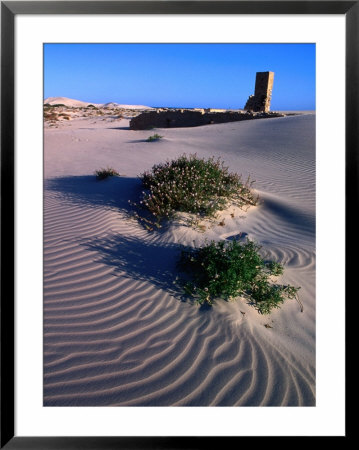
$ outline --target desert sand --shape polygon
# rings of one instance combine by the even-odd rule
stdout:
[[[115,114],[81,116],[80,112],[69,119],[45,124],[44,149],[44,406],[315,406],[315,114],[309,112],[294,116],[175,129],[155,129],[164,138],[154,142],[145,142],[153,131],[129,131],[129,115],[119,119]],[[260,204],[244,212],[232,207],[223,213],[218,223],[206,223],[204,232],[189,227],[177,221],[159,231],[149,232],[131,216],[128,200],[134,200],[142,189],[138,175],[154,165],[179,156],[183,153],[221,157],[233,172],[256,179],[254,186],[260,197]],[[219,299],[212,308],[201,307],[183,298],[177,286],[175,265],[182,245],[199,246],[207,240],[234,239],[241,234],[261,244],[263,256],[279,260],[286,268],[278,281],[301,287],[299,295],[304,311],[295,300],[289,300],[269,315],[261,315],[242,298],[230,303]],[[122,175],[97,182],[93,171],[109,165]]]

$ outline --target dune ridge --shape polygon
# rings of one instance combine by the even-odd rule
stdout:
[[[44,273],[44,406],[315,406],[315,114],[297,116],[181,129],[158,130],[165,137],[158,143],[144,143],[150,132],[129,130],[126,118],[115,126],[109,121],[75,120],[45,132]],[[177,222],[160,232],[149,233],[129,215],[128,199],[134,199],[141,187],[138,175],[155,164],[185,152],[206,156],[221,156],[232,170],[256,178],[255,186],[260,196],[260,204],[246,212],[231,209],[224,213],[225,225],[211,224],[203,234]],[[205,240],[234,239],[241,233],[261,244],[263,254],[285,264],[285,272],[280,282],[301,286],[300,294],[304,312],[293,299],[268,316],[262,316],[242,298],[234,302],[217,301],[212,308],[201,308],[184,299],[175,281],[175,264],[182,245],[202,245]],[[123,176],[97,182],[93,174],[94,170],[107,165],[115,167]]]
[[[75,108],[82,107],[86,107],[90,105],[97,106],[95,107],[114,109],[114,108],[135,109],[143,110],[144,109],[153,109],[147,106],[141,105],[131,105],[119,104],[115,102],[99,103],[86,102],[78,100],[65,97],[49,97],[44,100],[44,104],[48,104],[52,105],[61,104],[66,106]]]

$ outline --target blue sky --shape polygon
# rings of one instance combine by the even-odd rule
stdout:
[[[265,71],[275,71],[271,110],[315,110],[315,44],[44,44],[44,98],[62,96],[95,103],[116,102],[124,104],[139,104],[151,106],[236,108],[243,108],[249,95],[254,94],[255,76],[256,72]]]

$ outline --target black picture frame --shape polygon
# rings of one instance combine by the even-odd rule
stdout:
[[[19,14],[217,14],[336,14],[345,15],[346,25],[346,197],[346,299],[353,290],[353,278],[349,274],[350,261],[354,261],[354,250],[357,246],[357,237],[356,222],[350,219],[350,208],[358,203],[358,192],[359,116],[359,1],[200,1],[191,1],[5,1],[1,3],[1,216],[1,402],[1,433],[0,448],[12,449],[158,449],[197,448],[227,446],[238,446],[240,437],[56,437],[36,437],[14,436],[15,413],[14,396],[14,237],[14,97],[14,17]],[[347,422],[345,439],[350,436]]]

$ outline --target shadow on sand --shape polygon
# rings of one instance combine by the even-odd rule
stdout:
[[[105,129],[114,130],[123,130],[130,131],[130,127],[128,126],[126,127],[109,127]]]
[[[185,275],[178,271],[177,265],[183,246],[174,243],[166,244],[150,242],[134,237],[116,235],[109,238],[99,238],[83,241],[81,244],[89,250],[95,252],[97,261],[113,268],[113,274],[119,276],[123,276],[138,280],[149,282],[157,288],[165,291],[183,302],[194,302],[184,293],[182,277]]]
[[[114,274],[131,277],[136,280],[147,280],[157,287],[166,291],[182,301],[191,301],[184,293],[182,286],[176,278],[178,273],[176,265],[183,247],[178,244],[166,244],[153,242],[152,236],[156,238],[161,236],[168,226],[164,227],[149,234],[149,239],[140,239],[135,237],[116,235],[104,238],[79,239],[79,244],[94,252],[96,260],[114,268]],[[132,215],[134,208],[127,200],[137,201],[143,188],[139,178],[113,177],[98,182],[95,176],[70,176],[45,180],[45,190],[52,192],[72,203],[92,208],[100,207],[123,212]]]
[[[129,201],[137,201],[143,188],[140,178],[118,177],[112,177],[101,181],[97,180],[95,176],[72,176],[68,177],[62,177],[45,180],[44,186],[45,190],[54,192],[74,203],[85,205],[88,207],[97,207],[99,206],[112,209],[116,209],[128,212],[132,211]]]

